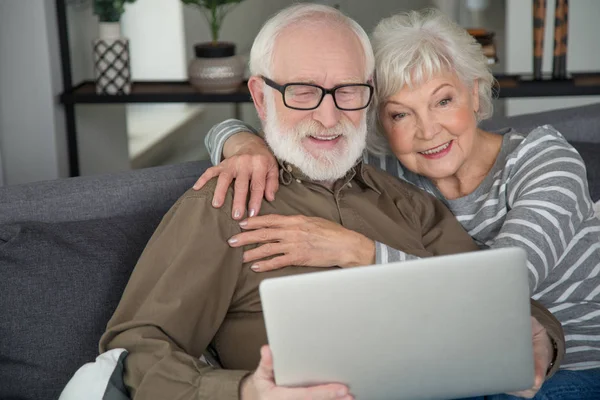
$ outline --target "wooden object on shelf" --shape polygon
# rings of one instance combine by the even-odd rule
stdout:
[[[494,64],[498,62],[497,53],[495,44],[494,39],[495,33],[481,28],[472,28],[467,30],[467,32],[476,39],[478,43],[482,46],[482,50],[487,59],[488,64]]]
[[[554,39],[552,78],[555,79],[566,79],[567,76],[566,71],[567,45],[568,39],[568,24],[567,20],[568,16],[568,0],[556,0],[555,16]]]
[[[544,46],[546,11],[547,0],[533,0],[533,78],[537,80],[542,79],[542,70]]]
[[[563,48],[563,56],[560,63],[560,70],[561,76],[566,78],[567,74],[567,70],[566,66],[568,45],[568,28],[569,24],[568,23],[569,7],[568,0],[564,0],[564,6],[563,11],[564,9],[563,20],[563,40],[562,44]]]

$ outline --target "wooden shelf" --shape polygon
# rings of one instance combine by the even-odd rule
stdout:
[[[116,103],[248,103],[252,100],[245,82],[240,87],[237,92],[229,94],[210,94],[200,93],[186,81],[145,82],[141,81],[132,83],[132,92],[127,95],[101,95],[95,93],[95,85],[93,81],[85,81],[59,96],[63,104],[93,104]],[[495,75],[498,84],[495,89],[499,98],[551,97],[558,96],[571,96],[600,95],[600,73],[596,72],[588,73],[573,73],[568,79],[554,80],[549,77],[542,80],[533,80],[531,76],[523,75]]]
[[[541,80],[533,80],[532,76],[522,75],[496,75],[495,77],[498,83],[496,90],[499,98],[551,97],[600,95],[600,73],[596,72],[571,73],[568,79],[555,80],[550,77],[545,77]]]
[[[252,102],[246,83],[242,84],[237,92],[229,94],[210,94],[200,93],[186,81],[147,82],[141,81],[132,83],[132,89],[130,94],[124,95],[114,95],[96,94],[95,89],[95,83],[92,81],[84,81],[69,91],[61,94],[60,99],[63,104],[89,104],[96,103],[100,104],[113,103],[241,103]]]

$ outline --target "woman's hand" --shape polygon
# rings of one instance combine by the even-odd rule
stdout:
[[[532,334],[534,358],[534,364],[535,374],[534,385],[532,388],[522,391],[510,394],[517,397],[530,398],[534,397],[542,386],[545,380],[547,372],[554,355],[554,350],[551,342],[546,330],[543,325],[540,324],[536,318],[532,316],[531,318],[532,326]]]
[[[250,198],[248,206],[248,215],[253,216],[259,213],[263,195],[268,201],[273,201],[279,186],[278,179],[278,163],[262,139],[253,134],[247,133],[240,133],[227,140],[225,147],[229,151],[224,151],[225,156],[232,153],[231,157],[225,159],[221,163],[206,170],[192,188],[199,191],[210,179],[219,176],[213,197],[212,205],[217,208],[222,207],[228,188],[235,178],[232,217],[237,220],[241,219],[246,211],[245,205],[247,200],[248,188],[250,188]]]
[[[228,242],[233,247],[238,247],[250,244],[263,244],[258,247],[244,252],[243,261],[250,262],[274,256],[274,258],[254,263],[251,268],[257,272],[263,272],[290,266],[329,267],[333,266],[348,267],[375,264],[375,243],[366,237],[354,231],[347,229],[336,223],[318,217],[265,215],[244,220],[239,224],[245,231],[230,238]]]

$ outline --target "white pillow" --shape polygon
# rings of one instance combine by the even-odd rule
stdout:
[[[59,400],[103,400],[128,398],[129,397],[121,393],[118,387],[122,385],[122,378],[123,362],[128,352],[124,349],[113,349],[102,354],[97,357],[95,362],[87,363],[77,370],[60,395]],[[107,390],[112,374],[116,374],[111,383],[111,387]],[[119,381],[115,387],[114,380]]]

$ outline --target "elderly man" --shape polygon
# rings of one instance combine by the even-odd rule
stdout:
[[[377,241],[424,256],[471,251],[478,248],[448,210],[434,198],[377,170],[358,162],[365,145],[366,112],[373,90],[369,83],[373,68],[373,54],[366,34],[356,23],[332,8],[314,5],[296,5],[282,11],[266,23],[255,40],[251,54],[249,87],[264,128],[266,138],[279,160],[282,187],[276,200],[263,205],[261,214],[305,215],[329,220],[356,232],[356,241]],[[318,399],[351,398],[347,388],[336,383],[308,388],[284,388],[275,386],[258,290],[261,279],[312,272],[317,268],[293,267],[257,274],[243,260],[243,248],[231,248],[226,241],[241,231],[240,224],[228,214],[233,196],[229,193],[223,210],[210,206],[217,181],[213,180],[200,191],[187,191],[166,215],[149,242],[132,275],[121,301],[100,342],[101,351],[124,347],[129,353],[125,361],[125,381],[134,399]],[[560,342],[558,322],[538,313],[537,317]],[[215,369],[199,359],[209,348],[224,368]],[[375,262],[370,253],[363,255],[364,264]]]

